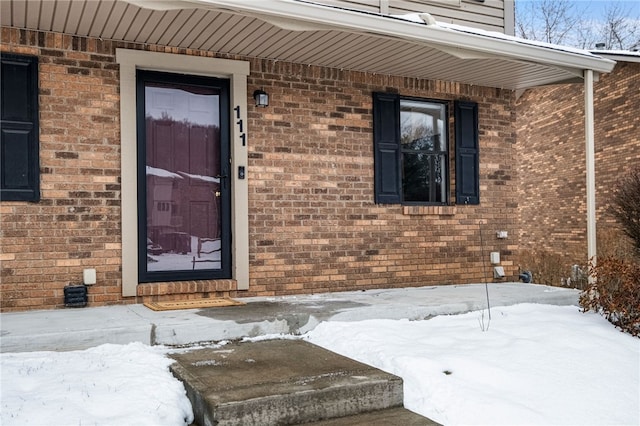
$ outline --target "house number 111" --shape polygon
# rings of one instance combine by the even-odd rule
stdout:
[[[243,121],[240,117],[240,107],[239,105],[233,108],[236,113],[236,120],[237,118],[236,124],[240,133],[240,138],[242,141],[242,146],[246,146],[246,134],[243,130]]]

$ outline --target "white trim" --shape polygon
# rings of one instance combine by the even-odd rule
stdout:
[[[584,81],[585,103],[585,117],[586,171],[586,199],[587,221],[587,244],[588,258],[595,267],[596,261],[597,250],[596,241],[596,209],[595,160],[594,121],[594,74],[592,70],[585,70]],[[589,274],[589,281],[593,283],[594,277]]]
[[[384,15],[390,14],[389,13],[389,0],[379,0],[379,12]]]
[[[136,70],[141,69],[182,73],[231,79],[230,96],[230,129],[232,162],[231,166],[232,202],[232,276],[237,282],[237,289],[247,289],[249,281],[248,196],[247,180],[237,180],[237,166],[247,166],[247,147],[242,145],[236,122],[236,112],[232,109],[239,105],[243,122],[247,124],[247,111],[246,80],[250,71],[249,62],[122,49],[116,49],[116,61],[120,66],[120,109],[121,131],[121,184],[122,204],[121,208],[122,226],[122,295],[126,297],[137,296],[138,274],[137,178],[136,95]]]
[[[197,8],[230,11],[240,14],[257,17],[266,21],[270,18],[294,20],[356,33],[362,32],[404,39],[408,41],[427,44],[432,47],[445,49],[453,47],[460,47],[496,57],[515,60],[538,63],[542,65],[575,68],[579,70],[589,69],[599,72],[611,72],[615,62],[592,54],[585,50],[575,49],[564,46],[538,43],[495,32],[482,31],[474,28],[458,26],[431,25],[375,14],[369,14],[323,5],[292,0],[271,0],[249,1],[225,0],[176,0],[169,2],[159,2],[155,0],[126,0],[140,7],[160,10]]]
[[[592,50],[591,53],[595,55],[601,56],[618,62],[623,62],[640,63],[640,52],[636,51],[612,50]]]
[[[515,0],[504,0],[503,4],[504,24],[504,33],[508,35],[515,36]]]

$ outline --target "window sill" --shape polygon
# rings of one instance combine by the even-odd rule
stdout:
[[[453,216],[456,214],[457,206],[403,206],[403,215],[428,215],[449,216]]]

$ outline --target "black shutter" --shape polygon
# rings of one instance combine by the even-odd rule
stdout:
[[[38,117],[38,62],[37,57],[2,53],[0,57],[1,68],[0,73],[1,82],[0,105],[0,200],[7,201],[38,201],[40,197],[39,184],[39,140]]]
[[[455,129],[456,151],[456,200],[457,204],[480,204],[479,189],[479,154],[478,131],[478,106],[476,102],[455,101]]]
[[[400,146],[400,103],[398,94],[374,93],[373,100],[374,159],[375,181],[375,202],[379,204],[392,204],[401,203],[402,198]]]

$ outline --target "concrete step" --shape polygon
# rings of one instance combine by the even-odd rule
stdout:
[[[207,348],[171,355],[176,361],[171,368],[174,375],[183,382],[194,409],[195,421],[199,426],[230,425],[284,425],[301,424],[361,414],[391,408],[403,408],[402,380],[398,377],[339,355],[301,340],[270,340],[250,343],[233,343],[217,348]]]
[[[320,421],[306,424],[309,426],[440,426],[440,424],[404,408],[391,408],[382,410],[350,416]]]

